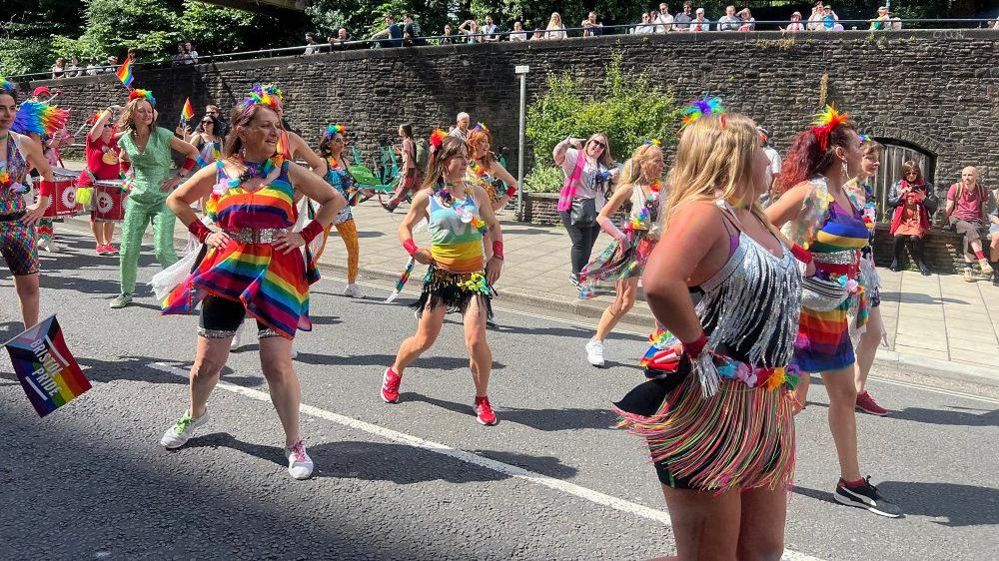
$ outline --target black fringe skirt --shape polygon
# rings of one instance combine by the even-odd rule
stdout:
[[[484,271],[469,273],[453,273],[439,269],[431,265],[425,277],[422,291],[420,297],[411,307],[416,310],[418,317],[422,317],[423,310],[427,308],[433,309],[439,306],[444,306],[449,313],[458,312],[463,316],[473,298],[480,297],[480,305],[484,307],[488,318],[492,318],[491,300],[495,292],[488,282]]]

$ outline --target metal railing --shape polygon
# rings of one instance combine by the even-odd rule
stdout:
[[[256,60],[281,56],[309,56],[316,54],[375,48],[418,48],[447,45],[452,46],[499,42],[559,41],[563,39],[549,35],[565,32],[568,39],[585,38],[583,34],[592,28],[567,27],[559,30],[542,29],[517,31],[499,31],[489,34],[479,32],[417,37],[412,40],[421,44],[406,43],[404,39],[382,38],[374,39],[370,38],[334,43],[320,43],[227,53],[199,55],[195,64],[178,62],[171,58],[134,63],[133,68],[157,68],[190,66],[242,60]],[[639,27],[654,28],[649,34],[660,34],[663,27],[669,27],[668,33],[697,35],[718,33],[718,25],[740,26],[751,25],[751,30],[726,30],[719,33],[742,35],[761,32],[804,33],[835,33],[841,30],[826,29],[824,21],[760,20],[749,22],[720,22],[714,20],[702,22],[711,30],[696,32],[682,29],[698,22],[673,24],[635,23],[599,26],[599,32],[590,37],[600,36],[642,34],[636,31]],[[841,19],[834,22],[844,27],[842,31],[862,31],[874,34],[886,34],[919,31],[930,31],[942,33],[938,38],[951,39],[962,39],[960,32],[966,30],[993,30],[999,33],[998,20],[983,18],[961,18],[925,19],[895,19],[883,21],[887,29],[870,29],[873,19]],[[72,71],[79,77],[115,73],[120,66],[105,65],[94,68],[78,68]],[[56,79],[51,71],[6,76],[10,80],[15,81]],[[786,27],[792,23],[804,26],[804,31],[786,31]],[[514,35],[523,35],[525,39],[511,40]],[[902,24],[902,30],[893,29],[893,24]],[[315,53],[305,55],[306,49],[316,49]],[[823,29],[808,29],[819,25]]]

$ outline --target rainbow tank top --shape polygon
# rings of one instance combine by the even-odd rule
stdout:
[[[479,217],[478,209],[470,190],[466,190],[464,199],[456,200],[450,205],[443,204],[435,194],[429,198],[429,229],[431,236],[431,253],[434,260],[440,268],[453,273],[467,273],[478,272],[483,269],[483,248],[482,241],[483,235],[480,229],[482,221]]]
[[[6,147],[1,148],[5,150],[5,160],[0,166],[0,215],[9,215],[26,211],[27,204],[23,195],[27,190],[25,183],[28,167],[27,163],[19,149],[13,133],[8,132]]]

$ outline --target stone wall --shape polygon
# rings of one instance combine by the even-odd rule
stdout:
[[[745,112],[772,130],[777,148],[783,151],[824,99],[850,111],[864,131],[878,138],[900,140],[914,145],[938,158],[933,184],[945,186],[956,180],[963,165],[976,164],[990,185],[999,179],[999,134],[995,133],[999,107],[999,33],[985,30],[813,33],[786,36],[776,32],[680,34],[606,37],[557,41],[370,50],[136,71],[135,86],[153,90],[160,102],[161,123],[172,128],[187,95],[199,110],[210,100],[228,109],[257,81],[280,83],[285,92],[287,117],[290,127],[312,141],[327,121],[346,122],[350,137],[369,156],[382,138],[394,139],[397,124],[411,121],[419,134],[426,134],[435,126],[446,126],[461,109],[471,113],[473,120],[487,123],[496,136],[495,144],[513,147],[512,162],[516,162],[519,91],[514,65],[529,64],[528,96],[533,99],[544,90],[546,73],[567,70],[599,83],[606,64],[615,52],[623,55],[625,67],[643,69],[684,100],[709,92],[722,96],[731,110]],[[75,110],[74,128],[96,109],[123,99],[123,88],[112,75],[21,83],[23,91],[44,84],[64,90],[60,103]]]

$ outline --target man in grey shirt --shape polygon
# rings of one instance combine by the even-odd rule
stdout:
[[[689,31],[689,25],[692,20],[692,15],[693,11],[691,2],[688,1],[683,4],[683,12],[676,14],[673,27],[674,31],[678,31],[685,32]]]
[[[726,14],[718,20],[717,31],[737,31],[741,24],[741,19],[735,15],[736,11],[735,6],[730,5],[726,9]]]

